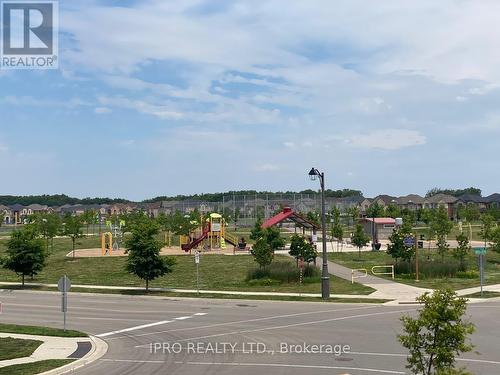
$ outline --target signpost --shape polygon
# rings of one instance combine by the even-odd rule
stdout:
[[[480,280],[480,286],[481,290],[480,292],[481,298],[483,295],[484,275],[484,258],[486,254],[487,250],[486,247],[478,247],[473,249],[475,253],[478,257],[479,262]]]
[[[419,282],[419,262],[418,245],[416,239],[416,237],[409,235],[411,236],[406,236],[403,241],[404,245],[409,248],[410,247],[414,247],[415,251],[415,267],[416,277],[415,281]]]
[[[63,326],[65,332],[66,330],[66,323],[67,301],[67,291],[68,293],[71,287],[71,282],[69,278],[65,275],[59,279],[58,284],[58,290],[62,293],[61,310],[63,313]]]
[[[199,269],[200,257],[200,253],[197,249],[195,252],[195,256],[196,272],[197,288],[197,292],[199,295]]]
[[[300,257],[299,260],[299,270],[300,268],[299,275],[299,296],[301,293],[301,288],[303,281],[303,273],[305,265],[305,262],[303,257]]]

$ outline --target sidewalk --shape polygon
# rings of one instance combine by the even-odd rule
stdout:
[[[199,290],[200,294],[232,295],[255,296],[274,296],[297,297],[321,297],[321,293],[294,293],[272,292],[246,291],[205,290]],[[133,290],[144,291],[144,287],[135,287],[107,286],[85,285],[80,285],[72,285],[72,288],[77,288],[93,290],[111,290],[120,291]],[[198,291],[194,289],[158,288],[150,287],[148,290],[158,292],[164,292],[183,293],[192,295],[196,295]],[[358,298],[369,299],[381,299],[381,297],[375,296],[373,293],[369,295],[360,295],[331,294],[331,298],[360,299]],[[27,286],[35,286],[42,287],[57,288],[57,284],[24,283]],[[19,283],[9,282],[0,282],[0,285],[19,285]]]
[[[358,278],[355,281],[363,285],[368,286],[376,290],[375,292],[370,294],[369,296],[375,298],[395,300],[399,302],[414,302],[417,297],[427,292],[432,292],[432,290],[407,285],[368,274],[366,277]],[[352,273],[351,269],[328,260],[328,265],[329,273],[341,278],[351,281]],[[322,261],[322,257],[318,257],[317,266],[321,268]],[[356,276],[361,276],[363,273],[356,273]]]
[[[30,357],[26,357],[0,361],[0,368],[15,365],[35,362],[52,359],[75,359],[72,363],[46,372],[43,374],[57,374],[73,370],[96,360],[104,355],[107,351],[107,344],[102,340],[95,337],[74,337],[76,338],[47,336],[7,333],[0,333],[0,337],[10,337],[18,339],[43,341],[43,343],[34,351]]]

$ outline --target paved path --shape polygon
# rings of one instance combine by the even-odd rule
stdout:
[[[9,366],[35,362],[40,361],[54,359],[73,359],[78,361],[63,367],[69,370],[80,366],[84,363],[88,363],[95,360],[104,355],[107,350],[107,344],[103,341],[94,337],[61,337],[6,333],[0,333],[0,337],[11,337],[17,339],[42,341],[43,343],[28,357],[17,358],[13,359],[0,361],[0,368]],[[52,370],[56,372],[60,370]],[[28,325],[28,322],[23,323]]]
[[[420,288],[400,283],[368,274],[366,277],[361,277],[354,280],[377,291],[368,296],[375,298],[395,300],[398,302],[413,302],[419,296],[426,292],[432,292],[431,289]],[[328,261],[328,265],[329,273],[341,278],[351,281],[352,279],[352,270],[349,268],[330,261]],[[321,268],[322,258],[321,256],[317,262],[317,266]],[[354,276],[362,276],[363,272],[356,272]]]

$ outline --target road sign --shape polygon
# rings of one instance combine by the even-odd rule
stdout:
[[[478,248],[474,248],[474,251],[476,255],[482,255],[486,254],[487,250],[485,247],[476,247]]]
[[[71,282],[69,278],[65,275],[61,277],[58,282],[58,290],[64,293],[68,292],[70,290],[71,286]]]
[[[195,263],[198,264],[200,263],[200,255],[199,251],[196,251],[195,254]]]
[[[415,245],[416,241],[415,237],[411,236],[408,236],[404,238],[403,242],[406,247],[411,247]]]

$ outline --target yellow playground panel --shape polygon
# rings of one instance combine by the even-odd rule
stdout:
[[[113,247],[113,234],[110,232],[104,232],[106,233],[102,233],[101,240],[101,246],[102,256],[103,256],[107,254],[112,255]]]

